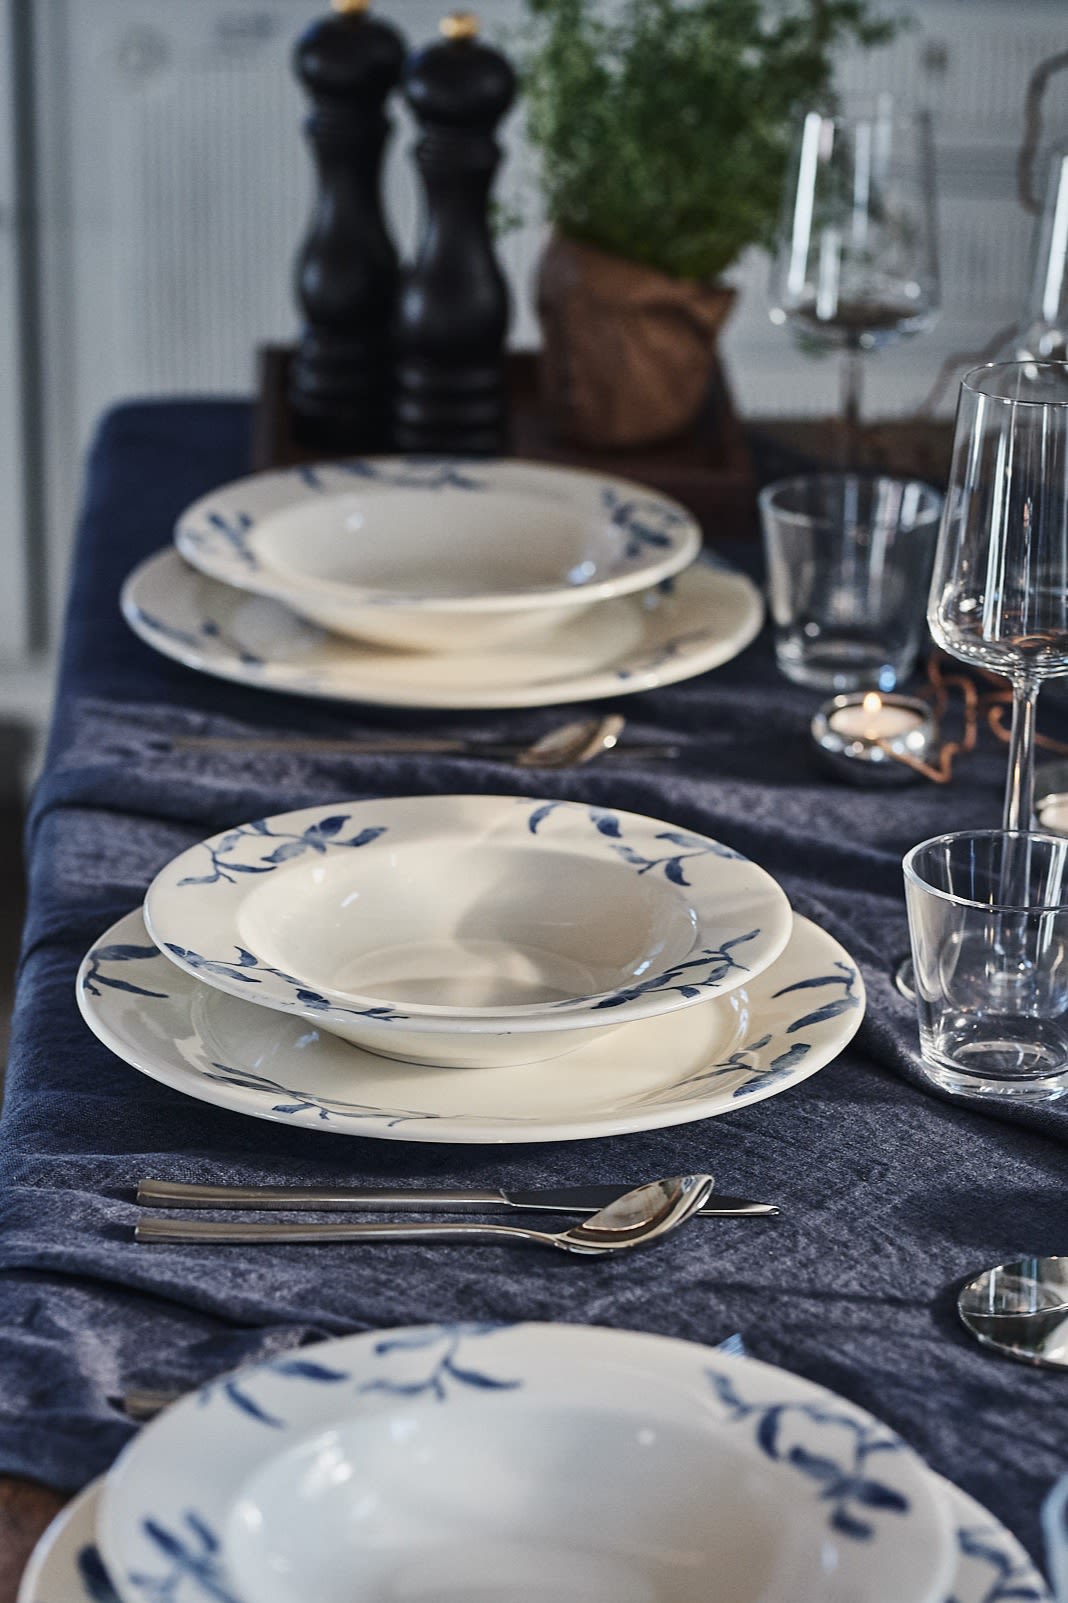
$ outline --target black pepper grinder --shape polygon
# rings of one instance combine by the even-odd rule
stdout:
[[[314,104],[305,126],[317,167],[319,190],[310,230],[298,258],[295,286],[305,321],[290,375],[290,399],[296,437],[303,443],[330,449],[370,451],[389,442],[390,331],[399,280],[397,255],[382,218],[379,193],[382,157],[391,124],[384,111],[386,99],[399,80],[407,46],[397,29],[367,14],[369,0],[333,0],[334,14],[314,22],[296,42],[294,69]]]
[[[403,277],[395,333],[394,402],[394,445],[406,452],[494,454],[505,448],[507,415],[504,347],[509,315],[508,291],[492,245],[489,224],[489,192],[501,155],[493,133],[514,99],[517,81],[508,60],[478,39],[478,20],[469,13],[453,13],[441,22],[442,39],[410,56],[403,78],[404,94],[422,130],[415,157],[425,187],[425,222],[416,262]]]

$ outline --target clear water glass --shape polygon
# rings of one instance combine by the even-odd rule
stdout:
[[[964,376],[958,402],[951,472],[928,604],[928,622],[935,641],[954,657],[1009,678],[1014,692],[1013,730],[1003,822],[1007,830],[1030,830],[1033,820],[1035,715],[1038,694],[1044,680],[1068,673],[1068,364],[1027,362],[983,365]]]
[[[1050,1100],[1068,1091],[1068,839],[1043,833],[992,831],[950,833],[922,843],[906,854],[903,863],[922,1058],[928,1077],[944,1090],[1018,1101]]]
[[[893,690],[909,676],[925,633],[923,607],[928,586],[942,503],[941,495],[923,483],[889,478],[826,474],[784,480],[764,488],[759,499],[777,663],[784,675],[796,683],[834,692],[862,689]]]

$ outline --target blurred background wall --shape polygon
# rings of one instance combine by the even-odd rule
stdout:
[[[289,265],[309,212],[310,170],[300,131],[304,107],[288,67],[292,39],[322,7],[295,0],[2,0],[0,51],[0,408],[0,720],[40,726],[47,712],[53,656],[84,456],[96,419],[112,402],[131,395],[250,391],[255,345],[294,333]],[[886,89],[933,109],[937,141],[944,312],[935,332],[871,361],[867,406],[873,417],[909,413],[926,393],[947,353],[977,348],[1018,318],[1026,291],[1031,224],[1014,197],[1025,88],[1036,63],[1068,45],[1067,0],[911,0],[914,25],[883,50],[842,64],[842,84],[850,93]],[[724,345],[739,408],[758,416],[832,412],[836,402],[836,363],[801,356],[766,316],[764,259],[754,254],[738,275],[743,292]],[[536,344],[529,280],[542,230],[519,116],[512,118],[499,195],[526,220],[501,243],[515,295],[514,344]],[[387,200],[400,243],[411,241],[416,221],[415,189],[404,156],[411,135],[400,117],[387,177]],[[378,0],[414,43],[433,37],[445,0]],[[485,32],[507,48],[518,21],[518,0],[480,0]],[[1046,142],[1068,139],[1063,77],[1048,98]]]

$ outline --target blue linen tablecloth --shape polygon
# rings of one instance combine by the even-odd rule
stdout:
[[[806,732],[817,698],[776,676],[766,635],[734,663],[690,683],[620,701],[637,736],[666,731],[685,748],[678,763],[530,775],[485,762],[406,758],[330,759],[173,755],[151,733],[233,719],[247,726],[341,733],[406,727],[521,735],[546,727],[559,713],[434,716],[345,708],[272,696],[199,676],[150,653],[118,617],[118,586],[135,561],[167,542],[176,513],[198,494],[247,470],[249,410],[236,402],[127,406],[106,420],[93,454],[73,578],[54,736],[29,823],[30,895],[0,1146],[0,1469],[73,1490],[106,1467],[134,1429],[109,1399],[133,1386],[189,1387],[237,1363],[338,1332],[431,1320],[560,1320],[609,1324],[711,1342],[740,1331],[751,1354],[828,1385],[887,1420],[941,1472],[980,1499],[1037,1553],[1039,1500],[1068,1462],[1065,1379],[985,1355],[957,1327],[953,1298],[962,1278],[1015,1254],[1068,1251],[1067,1108],[1019,1111],[1007,1118],[930,1093],[918,1076],[914,1016],[889,985],[889,965],[907,946],[899,858],[910,844],[947,828],[997,824],[1005,757],[997,747],[971,760],[951,786],[868,792],[837,785],[813,765]],[[870,1010],[853,1049],[792,1092],[715,1120],[630,1136],[549,1146],[441,1148],[357,1139],[254,1121],[187,1099],[125,1067],[91,1036],[77,1015],[72,985],[80,957],[111,921],[138,904],[151,877],[175,852],[227,824],[316,801],[441,790],[536,794],[633,809],[721,837],[775,873],[798,908],[828,928],[861,962]],[[701,1221],[641,1259],[569,1260],[517,1248],[147,1248],[134,1245],[132,1187],[142,1174],[231,1182],[523,1185],[645,1178],[709,1167],[724,1190],[781,1202],[781,1221]],[[1059,712],[1050,701],[1042,719],[1056,734]]]

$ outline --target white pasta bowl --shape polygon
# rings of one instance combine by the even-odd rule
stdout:
[[[278,600],[300,615],[334,632],[381,645],[415,651],[475,651],[547,630],[598,602],[652,587],[692,563],[700,548],[700,528],[685,508],[647,488],[603,475],[509,460],[476,461],[379,458],[255,475],[214,492],[187,509],[176,526],[175,541],[184,558],[214,579]]]
[[[250,1002],[296,1014],[384,1057],[447,1067],[477,1068],[555,1058],[610,1028],[698,1003],[753,978],[778,957],[792,932],[792,915],[786,896],[769,874],[719,842],[643,816],[566,802],[491,796],[422,796],[319,806],[238,826],[193,847],[166,866],[149,887],[144,910],[149,934],[166,957],[206,983]]]
[[[615,1603],[945,1603],[956,1571],[954,1526],[946,1489],[898,1436],[861,1409],[804,1379],[748,1358],[647,1334],[579,1326],[454,1324],[362,1333],[247,1366],[181,1400],[136,1436],[106,1479],[98,1527],[104,1560],[126,1603],[220,1599],[240,1603]],[[167,1587],[174,1575],[197,1584]]]

